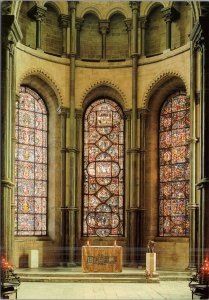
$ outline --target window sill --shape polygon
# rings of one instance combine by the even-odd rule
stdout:
[[[185,243],[189,241],[189,237],[181,236],[183,237],[167,237],[163,236],[165,237],[156,237],[154,240],[154,241],[159,242],[172,242]]]

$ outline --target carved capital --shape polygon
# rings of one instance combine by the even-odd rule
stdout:
[[[9,15],[11,14],[12,2],[13,1],[2,1],[1,5],[2,15]]]
[[[75,10],[78,3],[78,1],[69,1],[68,4],[69,2],[69,6],[70,10]]]
[[[147,24],[147,17],[145,16],[140,16],[139,19],[139,23],[141,28],[144,29],[146,28]]]
[[[125,19],[124,21],[126,28],[127,31],[131,31],[132,27],[132,20],[130,19]]]
[[[147,118],[149,111],[148,109],[144,108],[138,108],[137,111],[137,118],[140,119],[138,118],[145,120]]]
[[[57,110],[58,115],[68,116],[70,112],[70,109],[66,107],[60,106]]]
[[[16,20],[14,15],[3,15],[2,18],[2,43],[3,49],[7,49],[12,55],[14,52],[14,48],[16,44],[17,41],[21,40],[23,36],[22,35],[20,28]]]
[[[75,112],[75,119],[78,119],[79,120],[83,118],[83,110],[81,109],[76,109]]]
[[[58,19],[60,27],[63,28],[67,28],[69,26],[70,22],[70,18],[69,16],[64,14],[60,14]]]
[[[140,9],[139,8],[139,4],[141,4],[137,1],[130,1],[130,6],[132,10],[132,11]]]
[[[28,16],[33,19],[37,21],[43,22],[42,21],[44,20],[47,9],[46,7],[36,5],[32,7],[28,12]]]
[[[127,120],[131,120],[131,109],[124,111],[125,119]]]
[[[100,20],[99,25],[99,29],[101,34],[107,34],[109,31],[109,23],[111,23],[107,20]]]
[[[176,20],[180,17],[180,13],[173,7],[168,7],[170,8],[165,8],[161,9],[162,15],[163,13],[163,17],[165,21],[166,22],[172,22]]]
[[[203,23],[202,25],[200,21],[196,23],[190,35],[190,39],[192,42],[192,43],[194,50],[198,50],[202,52],[205,44],[205,35]]]
[[[202,178],[199,183],[196,184],[197,188],[200,189],[205,189],[209,187],[209,178]]]
[[[76,30],[80,31],[83,25],[84,21],[84,19],[82,18],[76,18],[76,23],[75,24]]]

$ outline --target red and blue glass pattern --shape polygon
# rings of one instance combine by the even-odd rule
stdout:
[[[189,218],[188,207],[190,191],[189,190],[190,165],[189,161],[190,155],[190,110],[189,99],[184,92],[176,92],[166,100],[161,109],[160,116],[159,139],[159,163],[160,167],[159,182],[159,236],[187,236],[189,233]]]
[[[19,100],[16,104],[16,136],[15,167],[16,188],[15,203],[15,235],[21,235],[38,236],[47,234],[47,133],[48,129],[47,118],[47,111],[44,102],[36,92],[27,87],[21,86],[20,91]]]
[[[83,236],[97,236],[101,237],[114,236],[123,236],[124,232],[123,222],[124,224],[124,124],[123,113],[120,107],[114,101],[106,99],[102,99],[94,102],[90,105],[86,111],[84,121],[84,180],[83,221]]]

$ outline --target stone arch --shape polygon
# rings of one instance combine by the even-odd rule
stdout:
[[[61,13],[61,10],[58,4],[53,1],[45,1],[44,5],[45,7],[50,6],[55,10],[58,15],[62,14]]]
[[[94,7],[89,7],[85,9],[84,9],[82,13],[81,14],[81,18],[85,18],[83,17],[87,14],[92,14],[96,16],[97,18],[101,20],[102,18],[101,14],[100,14],[99,10],[98,10]]]
[[[100,81],[96,83],[91,85],[85,92],[81,100],[80,106],[84,108],[84,109],[94,100],[98,99],[102,97],[107,97],[118,102],[124,110],[125,106],[126,108],[127,103],[125,95],[115,84],[113,84],[109,81]]]
[[[177,72],[173,71],[168,71],[160,74],[150,83],[143,97],[142,105],[144,108],[148,108],[150,99],[154,93],[165,87],[163,86],[166,86],[165,92],[170,89],[169,88],[173,89],[178,87],[184,87],[186,91],[187,95],[188,93],[188,86],[185,79],[182,75]],[[169,82],[169,87],[168,85]]]
[[[118,14],[122,15],[126,18],[127,18],[129,17],[127,13],[123,8],[119,7],[116,7],[114,8],[107,13],[106,18],[108,21],[113,15]]]
[[[20,86],[25,84],[32,88],[33,88],[39,92],[42,97],[48,99],[52,100],[52,103],[57,107],[62,105],[63,103],[63,98],[61,94],[61,92],[52,78],[44,71],[40,69],[31,69],[24,73],[19,80],[16,89],[16,93],[19,94],[19,90]]]
[[[147,6],[144,7],[143,13],[143,15],[141,11],[141,15],[146,16],[148,16],[154,8],[158,7],[159,6],[163,6],[164,9],[166,6],[164,2],[149,2],[148,1]]]

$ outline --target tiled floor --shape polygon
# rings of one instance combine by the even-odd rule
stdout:
[[[191,292],[188,286],[188,281],[163,281],[160,283],[52,283],[34,282],[36,283],[28,282],[22,282],[20,287],[18,291],[18,299],[181,299],[191,299]]]

